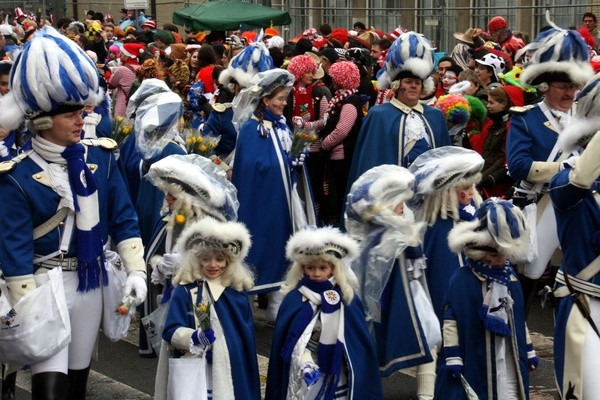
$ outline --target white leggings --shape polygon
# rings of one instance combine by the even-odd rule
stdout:
[[[54,356],[31,366],[32,375],[44,372],[57,372],[68,373],[68,369],[78,370],[85,369],[90,365],[95,346],[102,315],[102,289],[99,288],[85,292],[77,292],[78,280],[76,271],[63,271],[63,281],[71,325],[71,342],[67,347]]]
[[[598,378],[598,372],[600,369],[600,357],[597,356],[600,352],[600,339],[591,327],[588,327],[583,350],[583,399],[589,399],[596,398],[600,392],[600,381]],[[600,327],[600,300],[591,298],[590,299],[589,303],[590,307],[590,313],[597,327]]]

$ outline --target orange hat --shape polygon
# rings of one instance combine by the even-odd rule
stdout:
[[[246,31],[242,33],[241,33],[240,37],[246,39],[246,44],[249,44],[255,41],[257,35],[255,32],[251,31]]]
[[[268,36],[279,36],[279,35],[278,31],[274,28],[272,27],[270,27],[265,29],[264,34]]]

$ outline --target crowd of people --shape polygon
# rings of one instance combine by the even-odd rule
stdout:
[[[546,284],[555,304],[554,360],[557,386],[562,398],[591,398],[600,388],[594,377],[600,362],[592,356],[600,349],[600,148],[599,55],[595,14],[584,13],[581,28],[560,28],[550,21],[533,40],[510,29],[506,19],[495,15],[484,29],[475,27],[454,34],[456,45],[446,53],[433,47],[425,35],[399,27],[388,34],[357,21],[350,30],[323,24],[285,41],[274,27],[234,32],[184,32],[169,22],[161,26],[141,12],[123,9],[121,21],[90,10],[84,22],[64,18],[53,24],[17,9],[6,14],[0,29],[0,249],[2,331],[0,346],[19,344],[3,362],[2,399],[14,398],[14,376],[22,367],[32,370],[32,399],[84,399],[98,333],[114,313],[118,325],[138,311],[141,319],[139,355],[159,358],[155,387],[155,399],[180,399],[186,392],[213,399],[261,398],[255,343],[253,302],[274,326],[265,399],[383,398],[382,378],[415,367],[418,399],[523,399],[529,398],[529,375],[539,364],[525,321],[533,299]],[[60,284],[51,288],[57,316],[66,314],[68,341],[48,331],[50,354],[31,346],[35,339],[10,334],[32,322],[22,317],[39,304],[38,295],[58,273]],[[124,274],[117,292],[122,306],[107,313],[108,287],[119,285],[110,268]]]

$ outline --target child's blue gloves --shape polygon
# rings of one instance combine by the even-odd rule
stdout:
[[[192,333],[191,339],[194,345],[199,346],[207,347],[215,341],[214,329],[210,328],[205,331],[198,329]]]

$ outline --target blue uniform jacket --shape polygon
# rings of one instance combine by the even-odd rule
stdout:
[[[506,149],[508,167],[511,177],[518,180],[526,180],[530,172],[533,161],[541,161],[546,162],[558,138],[558,133],[545,125],[547,119],[541,109],[537,105],[526,112],[512,116],[508,133]]]
[[[222,112],[214,110],[210,113],[202,132],[211,132],[215,135],[222,135],[217,146],[214,151],[216,155],[222,158],[226,158],[234,149],[236,145],[237,133],[232,123],[233,113],[233,108],[228,107]]]
[[[37,177],[42,170],[31,158],[25,158],[10,172],[0,177],[0,198],[2,202],[0,209],[0,267],[7,277],[32,274],[35,268],[33,264],[34,254],[45,255],[50,254],[59,249],[62,228],[58,227],[39,239],[32,241],[33,229],[50,219],[57,211],[60,196],[49,187],[39,182]],[[105,150],[95,147],[88,147],[87,163],[96,165],[94,173],[98,189],[99,212],[102,235],[102,239],[106,244],[109,234],[115,244],[127,239],[140,237],[135,211],[130,202],[125,185],[117,167],[112,151]],[[67,257],[76,257],[77,236],[73,234]]]
[[[430,148],[435,148],[450,145],[451,141],[443,114],[439,109],[423,105],[423,116],[427,120],[432,131],[427,132],[431,145],[424,139],[419,140],[408,154],[404,154],[404,158],[400,161],[399,143],[404,143],[400,128],[401,117],[407,115],[391,103],[386,103],[370,109],[368,115],[364,120],[357,141],[348,182],[348,188],[364,172],[378,165],[389,164],[407,167],[413,162],[415,158]]]
[[[260,399],[260,383],[256,353],[253,315],[249,300],[246,293],[237,291],[228,287],[214,303],[214,307],[221,324],[229,353],[232,379],[234,386],[235,399],[241,399],[256,400]],[[185,327],[196,329],[191,293],[189,291],[198,286],[197,304],[199,304],[202,297],[202,284],[193,283],[182,286],[177,286],[173,293],[163,333],[163,339],[170,343],[173,335],[178,328]],[[224,340],[221,336],[215,340]]]

